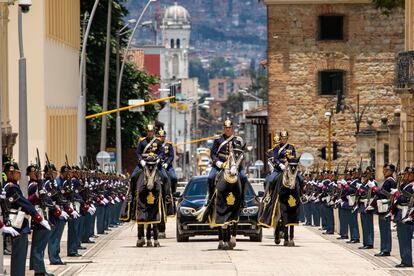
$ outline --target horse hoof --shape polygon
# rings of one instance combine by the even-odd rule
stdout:
[[[151,240],[147,240],[147,247],[153,247],[153,245]]]
[[[136,245],[136,247],[143,247],[145,243],[145,239],[141,238],[143,239],[138,239]]]
[[[275,239],[274,241],[276,245],[279,245],[281,241],[280,239]]]
[[[223,246],[223,250],[229,250],[230,248],[229,244],[227,243],[229,242],[224,242]]]
[[[288,247],[289,246],[290,247],[294,247],[295,245],[294,241],[292,240],[290,240],[289,243]]]
[[[154,247],[160,247],[160,244],[158,240],[155,240],[154,243]]]
[[[285,246],[289,246],[289,241],[285,240],[283,245]]]
[[[224,242],[223,241],[219,241],[218,249],[221,250],[225,249],[224,248]]]
[[[236,238],[235,237],[231,237],[230,242],[229,240],[229,245],[231,248],[235,248],[236,246]]]
[[[165,232],[161,232],[158,234],[158,238],[161,239],[165,239],[166,237],[166,233]]]

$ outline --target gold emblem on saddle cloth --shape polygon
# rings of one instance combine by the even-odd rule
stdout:
[[[295,207],[297,205],[296,200],[292,195],[290,195],[288,201],[289,208],[290,207]]]
[[[264,199],[263,198],[263,202],[266,204],[269,204],[271,200],[270,193],[271,192],[267,192],[267,193]]]
[[[227,204],[228,205],[234,205],[235,201],[235,198],[232,192],[230,192],[226,198]]]
[[[153,192],[149,192],[148,196],[147,197],[147,203],[151,205],[155,203],[155,198],[153,194],[151,193]]]

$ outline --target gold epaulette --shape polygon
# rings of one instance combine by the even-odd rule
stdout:
[[[141,142],[145,140],[147,138],[145,137],[140,137],[139,140],[139,142]]]

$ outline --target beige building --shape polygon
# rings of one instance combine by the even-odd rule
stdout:
[[[35,0],[29,12],[23,15],[24,50],[27,61],[27,74],[29,161],[35,162],[36,147],[42,153],[47,152],[52,161],[59,165],[63,164],[66,153],[71,163],[76,162],[76,141],[77,133],[76,126],[79,91],[79,58],[80,36],[80,0]],[[3,104],[2,108],[3,122],[2,126],[10,133],[17,133],[19,129],[18,74],[18,64],[19,56],[17,18],[18,12],[17,5],[7,7],[3,5],[1,11],[0,59],[1,69],[0,79]],[[18,148],[17,143],[13,151],[13,158],[18,159]]]
[[[279,131],[286,128],[290,133],[290,139],[300,153],[307,151],[316,156],[320,155],[319,149],[327,146],[328,136],[328,121],[325,116],[326,111],[332,112],[332,141],[337,146],[339,157],[334,161],[343,164],[349,159],[351,167],[359,163],[360,156],[357,152],[356,141],[356,125],[354,119],[356,112],[358,94],[360,99],[360,112],[365,108],[360,129],[367,128],[367,119],[372,118],[374,128],[380,127],[382,117],[388,116],[391,122],[395,110],[400,106],[400,99],[394,92],[395,55],[404,47],[404,14],[400,9],[387,17],[374,7],[371,0],[264,0],[268,8],[268,61],[269,83],[269,131]],[[336,112],[338,95],[341,100],[339,106],[342,111]],[[368,160],[371,156],[365,155],[363,159]]]

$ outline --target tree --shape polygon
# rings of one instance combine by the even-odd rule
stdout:
[[[199,83],[201,88],[207,90],[209,85],[208,73],[204,68],[202,64],[200,59],[196,58],[195,59],[191,59],[189,63],[189,77],[192,78],[198,78]]]
[[[404,8],[405,4],[405,0],[373,0],[373,2],[376,6],[378,8],[384,12],[386,14],[390,14],[394,9],[399,8]]]
[[[87,114],[93,114],[102,111],[104,73],[107,13],[108,0],[101,0],[96,12],[92,25],[88,41],[87,52],[87,67],[86,71],[87,77]],[[143,72],[138,71],[132,63],[127,63],[124,71],[121,92],[121,106],[128,106],[128,99],[140,99],[150,100],[151,96],[149,92],[149,87],[158,81],[156,77],[150,76]],[[125,111],[122,112],[122,143],[123,149],[134,147],[137,137],[143,133],[145,124],[155,121],[158,112],[155,105],[146,106],[145,112],[136,113]],[[112,48],[110,59],[110,71],[108,108],[113,110],[116,106],[116,55],[115,51],[116,41],[116,31],[122,28],[125,24],[124,19],[128,13],[124,6],[125,0],[113,0],[111,34],[112,32],[111,42]],[[87,155],[94,157],[99,150],[99,142],[101,122],[101,117],[87,121]],[[107,138],[109,147],[115,147],[115,120],[116,116],[108,116],[108,129]],[[81,20],[85,12],[90,12],[95,1],[81,1]],[[127,41],[127,37],[123,36],[120,43],[121,49],[126,47]]]

